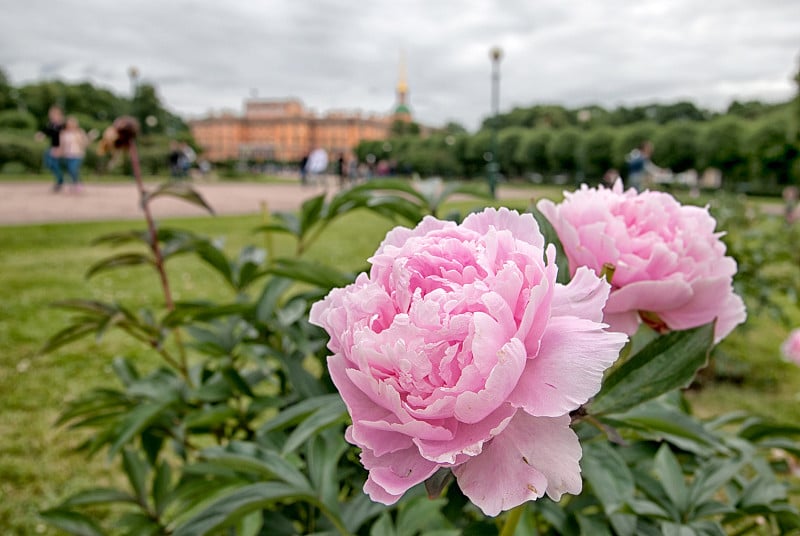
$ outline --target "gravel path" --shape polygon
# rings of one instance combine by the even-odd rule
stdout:
[[[0,183],[0,225],[26,224],[55,222],[136,219],[141,217],[135,185],[131,183],[86,184],[81,193],[73,193],[67,186],[59,193],[52,193],[50,183],[38,181]],[[262,203],[267,203],[268,210],[297,210],[303,201],[324,191],[323,187],[317,186],[303,188],[298,184],[209,183],[193,185],[219,215],[257,213],[261,211]],[[204,210],[178,199],[163,197],[154,200],[152,205],[154,214],[158,218],[178,216],[196,216],[206,214]],[[525,198],[533,193],[529,190],[500,189],[501,198]]]

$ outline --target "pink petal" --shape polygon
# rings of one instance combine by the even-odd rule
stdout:
[[[526,242],[542,249],[544,248],[544,239],[535,220],[531,214],[520,214],[504,207],[499,209],[487,208],[482,212],[468,215],[462,223],[462,227],[473,230],[483,235],[487,235],[490,228],[509,230],[516,239]]]
[[[365,468],[369,470],[369,477],[363,489],[374,501],[389,505],[397,501],[407,490],[429,478],[440,466],[421,457],[415,446],[406,449],[379,456],[375,456],[369,449],[363,449],[360,458]]]
[[[637,311],[633,310],[619,313],[610,313],[606,311],[604,315],[603,322],[609,326],[609,331],[619,332],[624,333],[630,336],[634,335],[638,329],[640,324],[640,318]]]
[[[525,369],[516,387],[508,399],[514,406],[524,408],[530,415],[553,417],[566,414],[586,402],[599,391],[604,371],[615,362],[628,337],[623,334],[603,331],[604,324],[573,317],[553,317],[547,327],[538,356],[527,361]]]
[[[600,278],[590,269],[582,266],[578,269],[570,282],[565,286],[557,284],[551,307],[551,316],[573,316],[583,318],[597,322],[603,322],[603,309],[609,296],[610,286],[605,280]]]
[[[484,388],[477,391],[466,391],[457,396],[454,415],[462,423],[474,424],[482,420],[504,403],[509,394],[516,387],[527,360],[527,356],[524,345],[517,339],[513,339],[496,351],[493,357],[496,361],[486,380]]]
[[[553,500],[559,500],[563,493],[579,493],[582,487],[579,462],[582,452],[577,436],[569,427],[570,419],[567,414],[556,418],[532,417],[519,411],[506,429],[485,446],[481,454],[454,468],[453,472],[463,493],[488,516],[495,516],[524,502],[537,499],[547,493]]]
[[[731,284],[731,277],[711,277],[698,279],[692,282],[693,295],[682,307],[661,311],[656,310],[661,318],[672,330],[683,330],[702,325],[714,320],[715,316],[721,313],[722,324],[718,321],[715,331],[715,343],[723,338],[738,324],[744,321],[746,317],[745,309],[741,298],[734,294]]]
[[[685,280],[677,278],[657,281],[640,281],[629,284],[619,289],[612,291],[605,307],[605,313],[617,313],[634,310],[639,311],[650,311],[659,313],[685,305],[692,298],[692,289]]]
[[[481,421],[474,424],[458,423],[452,427],[454,434],[453,439],[446,441],[433,441],[421,439],[413,439],[414,443],[419,447],[420,454],[426,459],[444,464],[455,464],[461,455],[474,456],[481,452],[484,443],[503,431],[517,411],[509,404],[503,404],[492,413]]]

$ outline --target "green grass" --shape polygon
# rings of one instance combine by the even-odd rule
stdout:
[[[0,278],[0,387],[3,402],[0,423],[0,526],[4,535],[53,534],[37,517],[37,510],[55,505],[65,495],[91,485],[109,485],[119,477],[102,454],[90,460],[74,450],[84,436],[53,425],[65,403],[93,386],[114,384],[109,362],[115,355],[124,355],[145,366],[157,363],[150,352],[120,335],[111,334],[99,342],[88,338],[46,356],[36,355],[45,340],[69,322],[66,312],[48,307],[50,302],[70,298],[91,298],[120,301],[135,309],[162,300],[156,276],[145,268],[125,268],[86,280],[83,273],[94,262],[118,250],[105,246],[89,245],[101,233],[144,227],[136,222],[91,223],[0,227],[0,258],[3,268]],[[750,321],[750,329],[737,331],[721,349],[751,368],[744,385],[714,385],[691,397],[701,413],[707,414],[744,408],[792,422],[800,419],[797,395],[800,391],[800,370],[779,360],[778,346],[788,330],[762,317]],[[360,270],[392,224],[370,213],[356,212],[336,221],[309,250],[307,256],[349,271]],[[256,216],[181,219],[165,221],[163,225],[183,228],[214,237],[226,237],[225,248],[231,255],[247,244],[264,245],[264,237],[251,231],[263,222]],[[213,271],[188,256],[170,261],[169,271],[177,299],[185,300],[203,297],[223,301],[233,297]],[[290,238],[276,234],[272,242],[276,255],[292,255],[294,243]],[[443,215],[452,207],[466,212],[478,203],[465,201],[446,206]],[[528,200],[505,204],[524,209]]]

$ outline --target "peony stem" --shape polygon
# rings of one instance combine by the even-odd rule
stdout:
[[[174,305],[168,280],[158,240],[157,230],[152,216],[141,176],[141,172],[137,149],[135,141],[131,140],[129,148],[129,154],[135,180],[140,198],[142,210],[143,210],[150,236],[150,245],[154,255],[155,266],[159,274],[164,295],[167,309],[171,311],[174,309]]]
[[[526,503],[523,503],[517,506],[508,512],[505,522],[499,536],[513,536],[519,521],[526,507]]]
[[[154,257],[155,266],[159,275],[165,300],[165,304],[168,311],[173,311],[175,307],[158,239],[157,229],[151,213],[149,203],[142,180],[140,163],[136,144],[134,140],[130,140],[129,149],[129,155],[134,176],[140,198],[140,202],[146,221],[150,237],[150,244]],[[187,356],[178,329],[174,329],[173,333],[177,344],[180,360],[178,368],[185,377],[189,379]]]

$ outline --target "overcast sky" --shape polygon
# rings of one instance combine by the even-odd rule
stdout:
[[[392,109],[401,50],[406,54],[411,108],[417,120],[435,126],[454,119],[473,129],[488,112],[490,101],[490,64],[488,52],[492,45],[502,46],[501,110],[537,103],[558,103],[570,106],[598,103],[606,106],[686,99],[718,110],[734,99],[784,100],[795,92],[791,79],[800,58],[800,1],[796,0],[596,0],[414,1],[260,0],[192,1],[147,0],[26,0],[5,2],[0,19],[0,65],[15,84],[42,79],[87,80],[125,94],[129,93],[128,67],[137,66],[143,80],[155,84],[168,108],[185,116],[200,116],[211,110],[241,110],[242,100],[255,91],[260,98],[298,97],[315,110],[346,109],[385,112]]]

